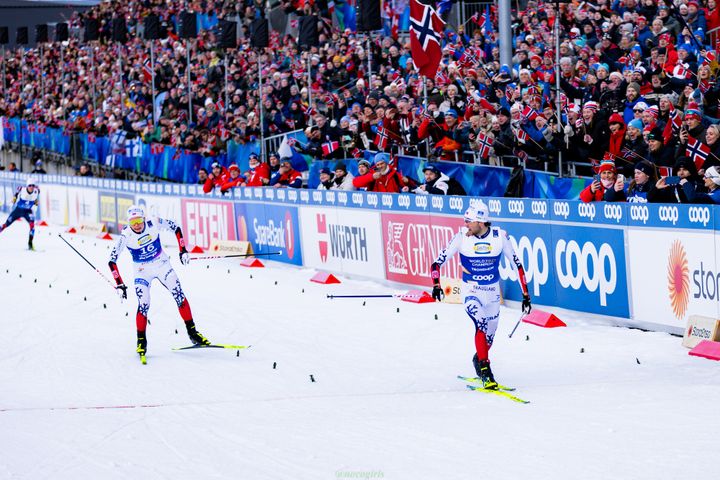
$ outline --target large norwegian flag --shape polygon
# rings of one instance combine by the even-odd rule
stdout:
[[[413,61],[420,74],[428,78],[435,78],[442,56],[441,43],[441,36],[445,23],[434,9],[415,0],[410,0],[410,27],[409,32],[411,43],[411,53]]]
[[[700,169],[707,158],[711,151],[709,147],[699,140],[689,135],[687,142],[686,152],[686,156],[690,158],[695,164],[698,170]]]

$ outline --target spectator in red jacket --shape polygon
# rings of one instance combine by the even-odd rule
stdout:
[[[353,180],[353,184],[358,188],[367,188],[368,191],[380,192],[399,193],[402,191],[407,192],[409,189],[409,180],[401,175],[393,166],[389,164],[389,156],[385,153],[379,153],[375,156],[373,168],[368,173],[358,176]]]
[[[246,184],[243,186],[254,187],[258,187],[268,185],[270,178],[270,168],[268,164],[260,161],[257,155],[252,152],[249,157],[249,163],[250,169],[245,173]]]
[[[204,193],[209,193],[216,187],[220,187],[230,179],[228,170],[217,162],[212,163],[212,172],[208,176],[203,188]]]
[[[286,160],[281,163],[279,170],[270,179],[269,185],[275,188],[289,187],[292,188],[302,188],[302,178],[300,172],[294,170],[290,161]]]
[[[361,190],[367,190],[372,191],[374,182],[371,178],[369,182],[365,179],[361,181],[359,179],[371,172],[371,165],[368,160],[364,158],[358,161],[358,175],[352,179],[352,183],[355,188]]]
[[[610,160],[603,160],[600,165],[596,170],[598,174],[595,178],[592,184],[585,188],[580,194],[580,198],[583,202],[588,203],[595,201],[626,201],[626,196],[624,190],[624,181],[617,177],[616,168],[614,162]]]
[[[226,193],[232,188],[239,186],[245,185],[245,179],[240,173],[239,166],[235,164],[231,164],[228,169],[229,173],[229,177],[226,182],[221,185],[221,193]]]

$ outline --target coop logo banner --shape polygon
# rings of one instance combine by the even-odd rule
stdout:
[[[181,199],[183,234],[184,232],[186,244],[199,246],[205,249],[209,248],[212,239],[221,240],[237,240],[232,204],[228,202],[195,200],[191,199]]]
[[[462,225],[458,218],[449,217],[406,214],[382,213],[381,218],[382,243],[385,256],[385,272],[388,280],[429,287],[432,283],[430,277],[430,266],[440,253],[448,244],[450,240],[459,230]],[[445,261],[440,274],[445,278],[461,278],[461,268],[458,255]]]
[[[508,223],[507,230],[512,244],[524,268],[529,291],[535,302],[544,305],[556,305],[555,286],[555,264],[553,260],[551,229],[550,224],[534,223],[521,223]],[[522,292],[518,282],[518,276],[513,264],[502,255],[500,262],[499,270],[503,285],[503,292],[506,299],[517,300],[522,300]]]
[[[703,230],[710,230],[714,228],[716,224],[716,216],[720,209],[706,205],[700,205],[672,204],[668,205],[648,204],[632,205],[627,207],[629,212],[628,217],[628,224],[632,226],[677,228]]]
[[[570,309],[627,318],[629,317],[629,305],[625,254],[624,231],[616,229],[607,229],[599,236],[596,228],[554,225],[552,230],[553,242],[551,253],[555,268],[557,304]]]
[[[298,265],[302,265],[301,240],[297,207],[284,205],[235,203],[235,216],[237,220],[238,240],[250,242],[254,253],[269,252],[281,252],[281,254],[271,256],[272,260]]]
[[[514,199],[494,198],[487,198],[482,200],[488,205],[488,209],[491,217],[525,219],[547,219],[550,215],[548,202],[544,200]]]

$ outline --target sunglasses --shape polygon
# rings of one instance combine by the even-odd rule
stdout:
[[[138,218],[133,218],[129,220],[129,224],[132,226],[140,225],[144,223],[144,219],[141,217],[136,217]]]

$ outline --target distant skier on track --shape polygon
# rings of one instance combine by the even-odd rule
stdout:
[[[3,225],[0,225],[0,234],[16,220],[20,218],[24,218],[28,222],[30,230],[29,232],[28,247],[29,250],[34,250],[33,242],[34,234],[34,225],[35,217],[32,209],[38,205],[40,191],[37,186],[36,181],[32,178],[28,178],[25,187],[18,187],[14,196],[13,201],[14,207],[6,221]]]
[[[465,226],[451,240],[447,247],[441,251],[431,268],[431,274],[434,285],[433,290],[433,297],[440,302],[444,295],[440,282],[440,267],[450,258],[459,252],[462,268],[462,296],[465,310],[476,326],[475,339],[476,353],[472,359],[475,370],[485,389],[498,389],[498,384],[495,380],[490,366],[489,353],[499,321],[500,295],[499,281],[500,277],[498,268],[502,254],[516,265],[523,294],[522,311],[528,314],[532,308],[522,264],[518,258],[506,232],[498,227],[491,226],[488,209],[483,201],[467,209],[464,215]]]
[[[117,242],[111,253],[109,264],[113,276],[117,284],[116,289],[123,299],[127,299],[127,288],[120,275],[116,262],[124,247],[130,251],[134,263],[135,277],[135,289],[138,300],[138,307],[136,316],[137,334],[137,351],[144,363],[147,346],[146,330],[148,313],[150,305],[150,285],[155,278],[172,293],[186,327],[189,338],[196,345],[210,345],[209,341],[196,330],[189,304],[184,294],[178,278],[161,246],[160,230],[168,230],[174,232],[180,249],[179,257],[182,264],[186,265],[191,261],[184,242],[181,228],[172,221],[160,218],[146,219],[143,207],[133,205],[127,211],[128,226],[123,229]]]

